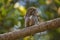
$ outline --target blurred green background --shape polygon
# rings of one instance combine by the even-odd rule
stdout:
[[[60,0],[0,0],[0,34],[2,34],[6,32],[14,31],[15,30],[24,28],[24,15],[26,14],[27,8],[32,7],[33,6],[37,8],[38,12],[38,13],[40,16],[42,21],[46,21],[60,17]],[[41,33],[41,35],[36,35],[31,37],[27,37],[20,39],[17,40],[60,40],[60,28],[55,28],[57,29],[48,30],[44,32]]]

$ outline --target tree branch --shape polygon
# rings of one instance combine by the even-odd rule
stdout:
[[[11,32],[2,34],[0,34],[0,40],[13,40],[27,36],[31,35],[32,33],[32,35],[36,33],[41,32],[52,29],[60,27],[60,18],[56,18],[58,19],[49,20],[51,21],[42,22],[38,24],[34,25],[30,27],[25,28]]]

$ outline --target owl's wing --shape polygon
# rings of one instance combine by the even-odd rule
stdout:
[[[29,25],[29,18],[27,17],[25,17],[25,27],[28,27]]]
[[[38,21],[41,22],[40,14],[39,16],[37,13]]]

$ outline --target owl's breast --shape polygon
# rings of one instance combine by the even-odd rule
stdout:
[[[30,15],[29,20],[29,25],[31,26],[35,24],[35,21],[32,15],[31,17]]]

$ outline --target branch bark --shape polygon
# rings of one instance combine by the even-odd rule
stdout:
[[[60,18],[56,18],[58,19],[49,20],[51,21],[42,22],[38,24],[34,25],[30,27],[25,28],[11,32],[2,34],[0,34],[0,40],[13,40],[27,36],[31,35],[32,33],[32,35],[36,33],[41,32],[52,29],[60,27]]]

